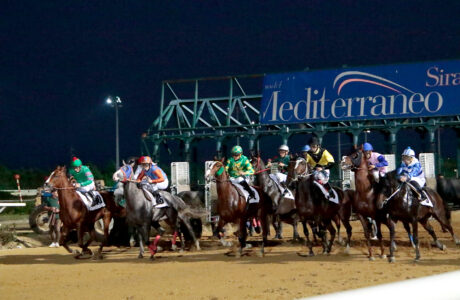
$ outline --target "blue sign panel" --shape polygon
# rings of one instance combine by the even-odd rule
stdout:
[[[264,82],[261,115],[261,124],[327,122],[357,120],[404,118],[432,116],[460,115],[460,60],[448,61],[419,63],[331,70],[265,75]]]

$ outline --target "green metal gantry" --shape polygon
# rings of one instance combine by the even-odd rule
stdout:
[[[289,138],[296,134],[314,133],[321,140],[326,133],[339,132],[349,134],[353,137],[353,143],[357,145],[359,136],[364,130],[380,131],[385,133],[388,138],[388,146],[387,153],[396,154],[397,134],[400,129],[414,128],[428,132],[429,138],[429,151],[436,154],[436,131],[442,127],[456,128],[457,136],[457,166],[460,171],[460,116],[406,118],[374,120],[292,124],[268,125],[260,123],[260,107],[262,95],[263,74],[253,75],[232,76],[162,81],[160,113],[148,130],[142,137],[142,152],[151,155],[155,160],[159,160],[159,148],[162,143],[172,140],[178,140],[183,142],[186,161],[191,161],[191,154],[192,144],[203,139],[215,141],[217,157],[222,157],[222,146],[225,139],[239,137],[248,139],[250,150],[257,150],[258,141],[262,136],[275,135],[281,136],[284,144],[288,144]],[[214,96],[205,96],[199,87],[203,85],[212,86],[226,86],[227,92]],[[254,94],[248,93],[245,84],[246,80],[260,92]],[[180,98],[179,91],[190,96]],[[440,159],[437,154],[438,168]]]

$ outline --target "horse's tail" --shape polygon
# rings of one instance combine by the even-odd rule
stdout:
[[[451,224],[451,211],[446,200],[445,201],[445,197],[441,197],[439,193],[434,190],[430,188],[426,188],[431,195],[442,200],[442,206],[443,204],[446,219],[449,225]]]
[[[172,197],[172,201],[170,201],[173,207],[178,213],[180,218],[186,217],[191,218],[200,218],[204,217],[208,213],[203,209],[193,208],[188,205],[179,197],[175,195],[171,195]]]

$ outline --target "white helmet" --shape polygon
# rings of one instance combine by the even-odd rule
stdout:
[[[408,147],[403,151],[402,156],[416,157],[415,156],[415,151],[409,147]]]
[[[281,150],[290,152],[289,151],[289,147],[286,145],[282,145],[278,148],[279,152]]]

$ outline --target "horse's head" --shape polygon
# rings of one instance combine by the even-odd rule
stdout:
[[[361,149],[356,149],[353,153],[347,156],[344,156],[341,162],[341,166],[342,170],[352,170],[361,168],[364,161],[363,157],[364,157],[363,153]]]
[[[128,160],[127,164],[123,159],[123,166],[113,174],[112,179],[116,182],[122,181],[123,182],[129,180],[133,176],[134,170],[134,166],[136,162],[136,160]]]
[[[297,180],[299,175],[305,175],[308,171],[308,166],[306,161],[305,158],[299,156],[295,156],[291,155],[290,160],[288,167],[287,183],[288,187],[290,183]]]
[[[255,172],[265,169],[265,164],[261,158],[260,155],[260,153],[256,153],[258,154],[251,155],[250,161],[253,167]]]
[[[377,185],[376,184],[375,192],[377,196],[376,199],[376,205],[378,209],[382,209],[386,203],[390,200],[390,196],[392,198],[396,195],[392,195],[393,193],[397,188],[398,183],[394,175],[394,172],[390,172],[385,176],[381,176]]]
[[[67,186],[69,183],[69,181],[66,174],[66,167],[64,166],[57,166],[57,167],[49,176],[44,185],[45,188],[53,189],[54,188],[61,188]]]
[[[211,179],[219,177],[225,174],[225,167],[222,161],[214,161],[210,167],[206,170],[205,177],[207,181],[210,181]]]

